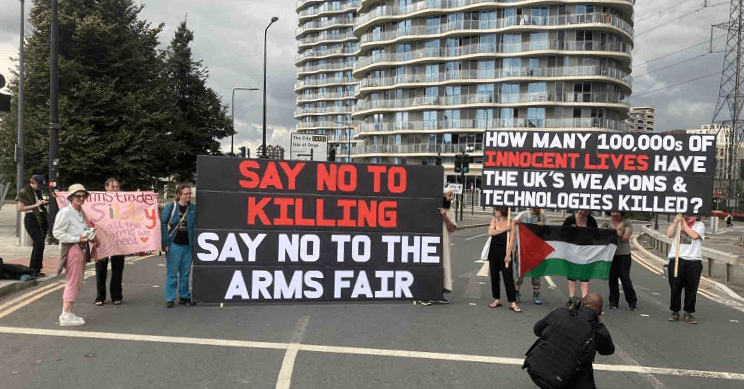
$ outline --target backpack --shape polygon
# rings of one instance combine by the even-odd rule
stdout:
[[[590,369],[596,352],[595,333],[591,325],[577,316],[577,311],[569,310],[567,316],[561,319],[546,333],[534,343],[527,353],[523,368],[527,368],[528,374],[539,387],[546,389],[552,389],[571,388],[575,387],[575,381],[585,369]]]

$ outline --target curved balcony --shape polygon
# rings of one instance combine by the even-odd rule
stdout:
[[[455,11],[465,11],[491,9],[497,9],[496,3],[505,4],[497,7],[499,8],[509,7],[532,6],[544,4],[548,5],[556,2],[548,0],[526,0],[522,1],[516,0],[422,0],[406,6],[398,6],[392,5],[367,11],[367,6],[378,0],[361,0],[357,10],[358,15],[354,22],[355,29],[360,33],[364,32],[376,18],[388,18],[405,15],[410,16],[434,13],[451,13]],[[633,6],[636,0],[588,0],[581,3],[585,4],[606,5],[613,5],[624,12],[628,19],[633,15]]]
[[[349,106],[335,107],[337,106],[329,106],[321,108],[315,107],[298,107],[294,113],[294,117],[297,118],[306,115],[314,115],[337,114],[352,114],[353,108]]]
[[[312,59],[324,59],[339,56],[355,56],[359,50],[356,48],[352,49],[348,49],[343,46],[344,45],[340,45],[335,48],[324,50],[323,51],[310,49],[305,51],[301,54],[295,56],[295,64],[298,65],[307,60]]]
[[[357,101],[353,115],[359,115],[363,111],[383,109],[408,110],[414,110],[418,107],[441,107],[445,109],[456,106],[483,104],[487,107],[497,108],[504,107],[513,107],[518,104],[542,106],[580,103],[581,105],[594,104],[601,104],[605,105],[612,104],[620,105],[625,109],[629,109],[629,96],[624,93],[591,92],[587,93],[568,92],[556,95],[552,92],[534,92],[530,93],[510,94],[495,93],[494,95],[475,94],[469,95],[439,97],[427,96],[399,99],[379,99],[374,101],[364,100]]]
[[[358,83],[358,81],[352,78],[345,77],[340,79],[333,78],[317,79],[306,79],[300,80],[294,85],[295,92],[306,88],[314,87],[333,86],[350,85]]]
[[[341,17],[336,17],[329,20],[322,21],[318,20],[310,20],[306,22],[301,26],[296,29],[296,38],[300,38],[306,32],[310,31],[319,30],[332,27],[353,27],[353,18]]]
[[[361,155],[378,154],[382,154],[386,156],[426,154],[453,154],[461,152],[461,145],[452,143],[444,144],[433,144],[425,143],[423,144],[377,145],[355,145],[352,149],[352,154],[356,156]],[[470,153],[477,155],[482,154],[483,148],[483,143],[468,144],[475,149]]]
[[[593,118],[533,119],[516,118],[512,119],[501,119],[481,120],[475,119],[424,121],[408,121],[404,123],[357,123],[357,137],[362,138],[366,136],[407,133],[424,133],[441,132],[452,133],[461,132],[482,133],[487,129],[533,128],[548,129],[555,131],[561,131],[569,129],[584,129],[622,131],[626,131],[626,125],[624,121]]]
[[[342,94],[334,93],[314,93],[312,94],[298,94],[296,100],[298,103],[303,102],[310,102],[320,100],[337,100],[354,99],[355,93],[340,93]]]
[[[500,82],[510,78],[529,79],[582,78],[610,78],[618,81],[629,89],[632,87],[633,78],[622,70],[615,68],[595,66],[568,66],[570,67],[550,68],[544,67],[532,68],[526,67],[511,69],[479,70],[464,70],[431,74],[420,73],[381,78],[375,78],[369,77],[361,80],[356,96],[361,96],[375,88],[388,89],[392,87],[424,86],[446,84],[472,83],[473,81],[492,82]]]
[[[473,29],[485,33],[500,32],[505,29],[514,30],[514,26],[521,28],[528,27],[530,31],[537,31],[553,29],[578,29],[602,27],[606,28],[610,26],[619,31],[625,32],[632,41],[634,32],[632,26],[624,20],[614,15],[599,12],[589,14],[553,16],[549,17],[524,15],[519,18],[508,18],[491,21],[486,20],[472,21],[462,21],[455,23],[442,24],[438,26],[427,26],[423,25],[406,27],[401,27],[395,30],[382,32],[368,32],[360,35],[360,44],[371,43],[375,42],[384,44],[403,39],[418,39],[431,38],[441,34],[462,33],[472,33]]]
[[[370,56],[359,56],[354,68],[354,76],[358,78],[359,72],[370,70],[365,68],[384,63],[388,66],[399,65],[403,63],[412,63],[417,60],[436,59],[440,62],[453,61],[469,55],[479,55],[491,57],[508,57],[528,55],[535,55],[535,52],[556,51],[572,51],[585,53],[594,52],[601,52],[603,56],[610,56],[606,53],[612,53],[616,58],[630,61],[631,49],[630,45],[619,43],[602,43],[591,41],[567,41],[561,42],[553,40],[537,42],[527,42],[512,44],[474,44],[452,48],[422,48],[409,52],[385,54],[374,54]]]
[[[345,123],[334,121],[315,121],[311,122],[300,122],[296,125],[296,129],[300,130],[321,129],[343,129],[354,128],[356,124],[350,123]]]
[[[312,18],[334,13],[349,12],[354,12],[357,10],[358,0],[350,0],[342,3],[330,2],[325,2],[316,7],[310,7],[299,12],[298,15],[300,21],[307,18]]]
[[[343,42],[349,40],[355,40],[356,38],[350,30],[344,33],[332,33],[328,31],[325,31],[319,34],[311,35],[297,40],[298,44],[298,50],[301,46],[314,45],[319,44],[324,42],[328,43],[335,42]]]
[[[326,0],[298,0],[295,5],[296,11],[298,11],[305,6],[306,6],[313,3],[321,3],[325,1]]]
[[[299,76],[305,73],[309,73],[327,71],[352,70],[354,66],[350,63],[345,62],[341,64],[335,63],[328,63],[317,65],[307,65],[297,68],[298,73],[298,77]]]

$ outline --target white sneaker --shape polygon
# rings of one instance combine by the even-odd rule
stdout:
[[[60,326],[64,327],[69,326],[77,326],[84,325],[85,321],[80,317],[70,312],[63,312],[59,318],[59,322]]]

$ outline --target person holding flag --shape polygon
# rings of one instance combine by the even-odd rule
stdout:
[[[496,207],[491,221],[489,226],[488,233],[491,237],[488,255],[490,275],[492,288],[492,297],[496,300],[488,306],[491,308],[496,308],[503,305],[500,301],[500,273],[504,280],[507,297],[511,310],[517,313],[521,313],[521,310],[516,301],[516,290],[514,284],[514,278],[511,255],[514,242],[513,236],[509,237],[509,233],[512,229],[512,225],[508,215],[509,211],[508,207]]]
[[[705,225],[695,216],[678,214],[667,229],[666,233],[669,238],[675,236],[668,255],[668,278],[671,290],[670,315],[667,321],[674,322],[679,321],[679,312],[682,304],[681,297],[683,289],[685,293],[683,321],[693,324],[698,324],[697,318],[692,317],[696,307],[696,297],[702,271],[702,242],[705,237]]]
[[[543,226],[547,224],[547,216],[543,213],[541,208],[534,207],[527,210],[523,211],[518,214],[514,221],[524,223],[535,224],[539,226]],[[542,305],[542,299],[540,295],[541,279],[540,277],[530,277],[533,290],[533,300],[536,305]],[[515,281],[516,297],[516,301],[518,304],[521,300],[520,288],[524,281],[524,276],[520,276],[518,275]],[[516,223],[514,225],[513,231],[516,235]]]

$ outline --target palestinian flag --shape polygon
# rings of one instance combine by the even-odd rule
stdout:
[[[549,275],[565,276],[576,280],[603,279],[608,279],[611,262],[617,247],[617,236],[615,230],[605,229],[553,226],[539,226],[535,224],[526,224],[520,223],[518,229],[519,247],[519,275],[524,276],[537,277]]]

